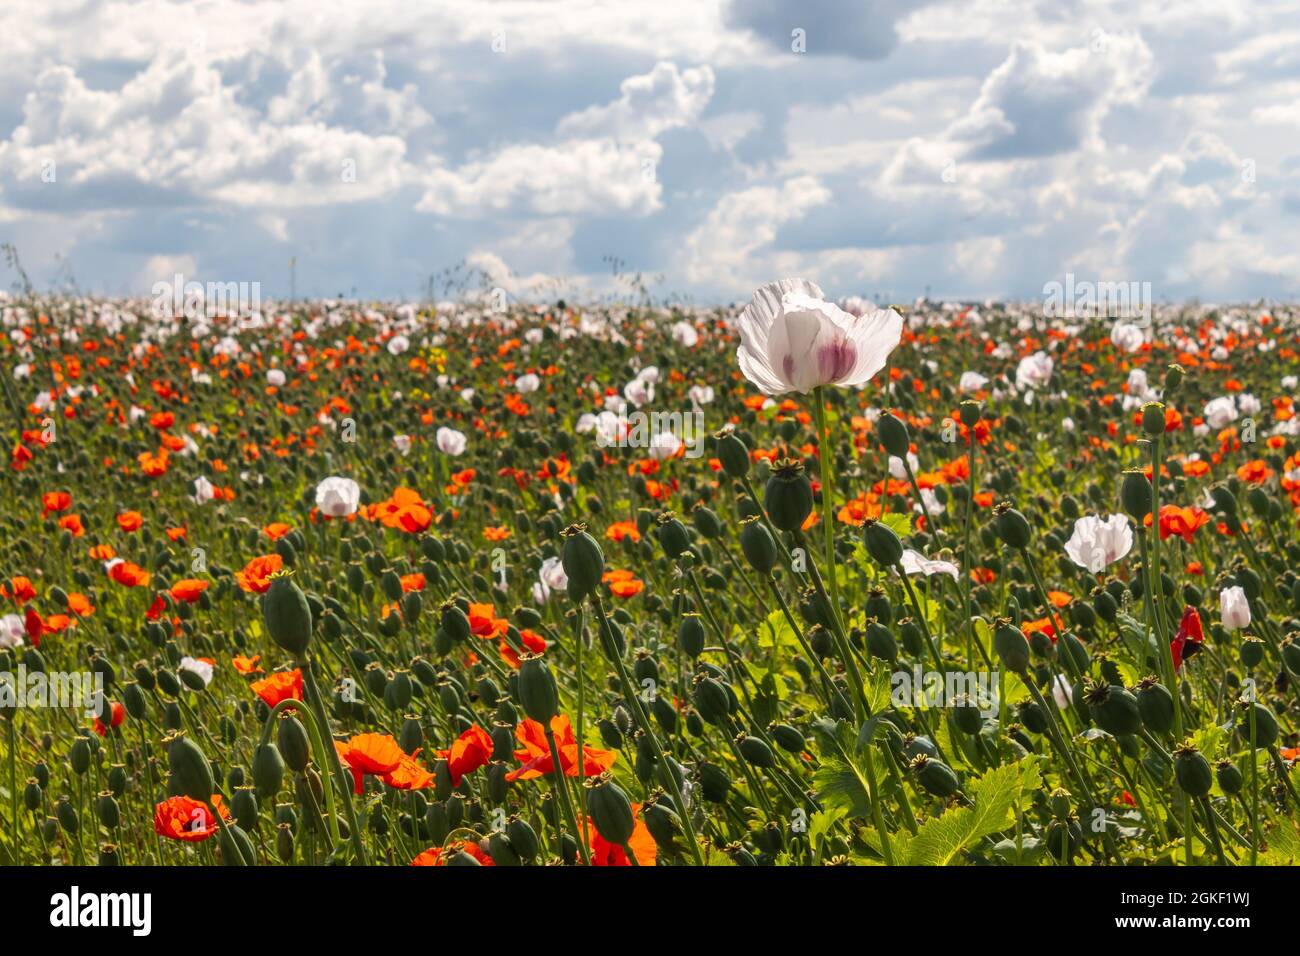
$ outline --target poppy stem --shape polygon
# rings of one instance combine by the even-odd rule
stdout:
[[[558,793],[567,824],[573,831],[575,840],[578,844],[579,853],[584,865],[591,866],[589,851],[578,828],[571,797],[565,777],[558,747],[554,733],[548,722],[544,726],[544,733],[552,759],[554,780],[552,782],[553,787]],[[563,826],[557,826],[558,839],[561,855],[563,855]],[[585,760],[582,743],[579,738],[578,744],[579,764]]]
[[[325,774],[342,787],[349,827],[358,865],[367,866],[365,852],[352,795],[352,790],[343,772],[339,758],[328,730],[329,726],[321,695],[310,660],[305,657],[301,662],[306,694],[315,717],[314,738],[319,750],[318,759]],[[331,782],[327,780],[324,787],[327,799],[327,809],[337,839],[337,823],[334,813],[334,803]],[[326,738],[331,742],[327,753],[325,745]]]

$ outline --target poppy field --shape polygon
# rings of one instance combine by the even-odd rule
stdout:
[[[1064,315],[1039,303],[831,302],[807,279],[766,284],[737,307],[281,301],[241,314],[162,314],[148,302],[27,294],[1,300],[5,447],[0,544],[0,863],[11,865],[466,866],[1284,865],[1300,862],[1295,762],[1300,756],[1300,311],[1290,307],[1159,306],[1143,319]]]

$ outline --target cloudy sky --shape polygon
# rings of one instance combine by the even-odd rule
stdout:
[[[604,296],[629,287],[613,275],[640,273],[654,296],[732,302],[773,277],[804,274],[835,295],[1040,298],[1045,283],[1065,277],[1149,282],[1156,300],[1300,296],[1300,3],[1239,0],[624,0],[285,0],[139,1],[6,0],[0,7],[0,241],[14,244],[34,282],[102,293],[143,293],[178,271],[194,280],[260,282],[264,295],[286,294],[294,256],[298,294],[412,298],[460,262],[520,298]]]

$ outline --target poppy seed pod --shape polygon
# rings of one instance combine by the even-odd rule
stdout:
[[[910,445],[910,440],[906,424],[901,420],[892,414],[885,414],[878,419],[876,423],[877,434],[881,444],[890,455],[905,461]]]
[[[1166,370],[1164,389],[1167,396],[1172,395],[1179,389],[1185,376],[1185,369],[1179,364],[1174,363],[1168,366]]]
[[[1218,761],[1215,768],[1217,781],[1225,794],[1229,796],[1235,796],[1241,792],[1244,784],[1244,780],[1242,772],[1230,759],[1225,757]]]
[[[1128,690],[1121,686],[1110,684],[1093,684],[1085,690],[1084,698],[1087,703],[1093,719],[1101,729],[1117,737],[1139,733],[1142,728],[1142,719],[1137,700]]]
[[[523,860],[527,861],[536,857],[540,850],[539,840],[531,825],[525,820],[517,816],[512,816],[507,820],[504,832],[516,854]]]
[[[546,661],[540,656],[523,657],[518,673],[518,681],[519,701],[528,717],[549,728],[550,722],[559,712],[558,690],[555,679]]]
[[[1136,696],[1140,716],[1147,729],[1156,734],[1166,733],[1172,729],[1174,714],[1174,700],[1170,691],[1153,677],[1147,677],[1138,684]]]
[[[733,479],[742,479],[747,476],[750,468],[750,455],[745,443],[732,429],[728,428],[715,434],[717,456],[721,463],[726,474]]]
[[[666,555],[671,559],[676,559],[690,548],[691,544],[689,531],[683,523],[671,512],[665,512],[659,516],[658,521],[657,538]]]
[[[755,515],[743,520],[740,535],[740,544],[746,560],[757,573],[763,576],[769,575],[775,566],[779,556],[777,545],[766,525]]]
[[[771,523],[779,530],[790,532],[799,530],[813,509],[814,499],[812,488],[801,461],[790,459],[784,459],[776,464],[765,487],[764,502]]]
[[[959,420],[968,428],[972,428],[979,422],[981,415],[981,407],[979,403],[973,400],[964,400],[959,405]]]
[[[299,773],[305,769],[310,759],[310,741],[305,727],[297,717],[291,714],[280,713],[277,723],[277,742],[279,754],[290,769]]]
[[[630,801],[625,791],[614,782],[610,774],[606,773],[586,781],[586,809],[597,831],[602,838],[617,846],[623,846],[631,837],[635,828],[635,820]]]
[[[312,615],[305,595],[287,573],[273,576],[263,601],[262,610],[268,633],[274,642],[297,659],[302,659],[311,641],[312,629]]]
[[[951,797],[959,788],[959,781],[955,772],[946,764],[938,759],[919,754],[910,762],[910,767],[918,782],[928,793],[941,798]]]
[[[708,723],[715,726],[720,726],[726,723],[731,712],[730,696],[722,683],[711,677],[701,677],[696,680],[693,690],[693,702],[701,717]]]
[[[684,615],[678,630],[678,647],[691,658],[697,658],[703,652],[706,637],[705,630],[701,617],[698,613],[689,613]]]
[[[866,548],[872,559],[885,568],[893,567],[901,561],[903,553],[902,543],[892,528],[881,522],[868,519],[864,524],[864,537]]]
[[[1123,472],[1120,490],[1120,500],[1124,511],[1138,522],[1142,522],[1152,511],[1152,490],[1150,482],[1142,470],[1130,469]]]
[[[1166,417],[1165,406],[1159,402],[1149,402],[1142,405],[1141,412],[1142,427],[1145,434],[1153,438],[1163,435],[1166,429]]]
[[[1205,797],[1210,792],[1213,782],[1213,774],[1209,762],[1199,750],[1190,744],[1183,744],[1176,748],[1173,753],[1175,778],[1180,788],[1188,795],[1197,798]]]
[[[702,504],[698,504],[692,511],[692,520],[696,529],[704,538],[715,539],[721,536],[724,529],[720,518],[713,510]]]
[[[1004,618],[996,622],[993,638],[994,648],[1003,666],[1015,673],[1023,673],[1028,667],[1030,656],[1029,644],[1021,630],[1013,624],[1011,620]]]
[[[998,535],[1007,546],[1017,550],[1023,550],[1028,547],[1033,533],[1026,516],[1006,502],[1002,502],[995,510],[995,525]]]
[[[188,737],[178,733],[167,740],[167,753],[169,769],[178,786],[180,794],[205,803],[210,800],[214,791],[214,779],[210,764],[200,748]]]
[[[1254,709],[1254,742],[1256,747],[1267,749],[1276,743],[1279,731],[1276,717],[1269,708],[1257,702],[1240,701],[1236,721],[1237,732],[1243,741],[1249,742],[1251,738],[1251,722],[1250,709]]]
[[[571,525],[562,532],[564,540],[561,553],[561,563],[567,578],[567,590],[570,598],[575,602],[579,602],[594,592],[600,583],[605,567],[605,559],[599,543],[586,531],[586,526],[580,523]]]
[[[263,799],[271,799],[278,793],[282,785],[285,769],[285,762],[278,748],[274,744],[268,743],[257,746],[252,763],[252,776],[257,795]]]
[[[739,752],[746,762],[761,769],[767,769],[775,766],[775,756],[767,743],[760,738],[752,735],[741,735],[736,741]]]

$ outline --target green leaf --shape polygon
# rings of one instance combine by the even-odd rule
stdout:
[[[822,809],[813,813],[809,819],[807,835],[814,852],[815,859],[819,859],[824,842],[837,823],[846,816],[847,812],[843,807],[836,806]]]
[[[1029,757],[1016,763],[996,767],[971,783],[967,794],[974,806],[954,808],[926,822],[910,844],[908,863],[912,865],[947,865],[978,840],[1000,830],[1006,825],[1008,816],[1041,783],[1036,757]]]
[[[838,756],[826,756],[813,777],[819,800],[827,809],[838,809],[845,815],[856,817],[866,817],[870,811],[870,801],[863,778],[852,764]]]
[[[910,514],[903,512],[888,512],[880,519],[880,523],[890,528],[901,539],[910,534],[912,530],[912,519]]]

